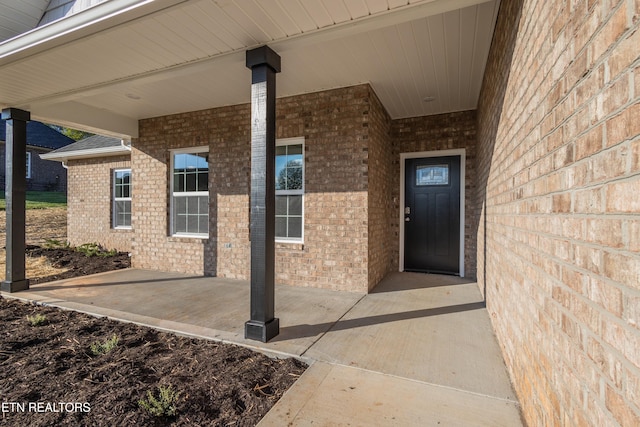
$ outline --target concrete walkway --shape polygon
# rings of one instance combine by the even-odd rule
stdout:
[[[310,363],[310,367],[261,422],[260,426],[361,426],[430,426],[521,426],[517,400],[511,388],[504,364],[476,283],[455,277],[406,273],[390,274],[368,295],[284,286],[276,287],[276,315],[280,318],[281,334],[267,344],[243,339],[243,326],[249,315],[249,285],[246,281],[188,276],[172,273],[130,269],[32,286],[29,291],[2,295],[137,323],[173,332],[238,344],[274,354],[298,357]]]

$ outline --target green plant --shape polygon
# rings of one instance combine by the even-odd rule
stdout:
[[[170,417],[176,415],[176,408],[175,404],[179,396],[179,393],[174,391],[170,386],[159,386],[157,398],[151,390],[147,390],[147,399],[142,399],[138,402],[140,406],[152,415],[158,417]]]
[[[45,315],[41,314],[37,314],[33,316],[27,315],[27,319],[29,322],[31,326],[39,326],[43,325],[47,323],[47,319]]]
[[[113,334],[112,337],[102,342],[97,341],[91,344],[90,349],[93,355],[97,356],[102,355],[108,353],[114,349],[118,345],[119,339],[116,334]]]
[[[69,248],[70,245],[68,241],[62,242],[61,240],[53,239],[46,239],[46,240],[43,246],[46,248],[51,249],[65,248]]]
[[[108,257],[115,256],[118,252],[115,250],[106,250],[96,243],[86,243],[76,247],[76,251],[82,253],[88,257],[96,256],[103,257]]]

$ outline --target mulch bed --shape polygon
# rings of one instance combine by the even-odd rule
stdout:
[[[153,329],[73,312],[0,298],[0,368],[1,424],[15,426],[126,426],[133,425],[156,426],[172,425],[255,426],[281,396],[306,369],[306,365],[294,359],[274,359],[242,347],[183,337]],[[91,263],[83,266],[83,260],[68,249],[39,249],[30,247],[30,255],[42,254],[73,266],[74,275],[61,274],[53,280],[128,266],[128,256],[118,256],[114,259],[90,257]],[[157,394],[158,386],[169,387],[179,393],[175,402],[176,416],[153,416],[140,406],[139,401],[147,398],[147,390]],[[92,343],[108,341],[115,333],[119,343],[107,354],[95,355],[91,349]],[[37,313],[46,315],[46,323],[40,326],[32,326],[26,317]],[[96,265],[102,264],[112,268],[99,269]]]
[[[61,268],[68,268],[68,270],[62,273],[50,276],[29,278],[30,284],[35,284],[104,272],[120,269],[129,268],[131,265],[131,261],[127,252],[119,252],[112,256],[107,257],[93,256],[86,256],[84,253],[76,251],[70,248],[45,248],[35,245],[28,245],[26,249],[26,255],[29,257],[37,257],[44,256],[50,261],[53,266]]]

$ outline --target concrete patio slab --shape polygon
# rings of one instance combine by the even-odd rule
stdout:
[[[276,312],[280,319],[281,335],[267,344],[244,339],[244,324],[250,317],[250,285],[247,281],[200,276],[196,277],[173,273],[145,270],[127,269],[30,286],[29,291],[3,295],[53,305],[60,307],[158,328],[183,334],[239,344],[272,352],[300,356],[355,304],[364,296],[359,294],[318,289],[277,286],[276,295]],[[303,324],[323,325],[312,330],[299,327]]]
[[[346,366],[315,362],[279,401],[257,426],[262,427],[301,426],[498,426],[519,426],[519,409],[517,403],[507,400],[497,399],[453,389]]]
[[[281,333],[268,344],[244,339],[244,322],[249,319],[250,287],[246,281],[207,277],[195,277],[173,273],[128,269],[31,286],[28,291],[3,295],[131,322],[181,334],[238,344],[271,354],[298,357],[312,365],[263,420],[261,425],[319,425],[324,426],[347,425],[469,425],[521,426],[518,402],[511,388],[504,363],[476,282],[449,276],[403,273],[391,273],[369,295],[276,285],[276,316],[280,317]]]
[[[413,273],[394,273],[387,276],[372,293],[366,296],[355,306],[312,347],[304,355],[312,359],[356,367],[459,389],[503,399],[515,400],[506,369],[486,311],[482,297],[475,282],[451,276],[442,276]]]

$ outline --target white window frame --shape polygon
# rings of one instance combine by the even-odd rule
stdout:
[[[280,237],[276,236],[274,240],[278,243],[294,243],[299,244],[304,243],[305,215],[305,169],[305,137],[295,137],[291,138],[276,139],[276,146],[297,145],[302,145],[302,189],[298,190],[275,190],[275,195],[299,195],[302,197],[301,202],[302,207],[301,230],[301,237],[292,238]]]
[[[170,233],[172,237],[177,237],[196,238],[200,239],[205,238],[209,238],[209,233],[192,233],[176,232],[175,229],[174,206],[174,159],[177,154],[186,154],[205,153],[209,153],[209,146],[199,146],[197,147],[170,150],[170,210],[169,214],[170,218]],[[208,204],[207,202],[208,207],[210,202],[209,187],[206,191],[184,192],[179,193],[181,197],[198,196],[207,196]],[[208,220],[210,219],[208,212]]]
[[[118,169],[114,169],[112,173],[112,225],[113,229],[130,229],[133,227],[130,225],[117,225],[117,214],[116,203],[119,201],[127,201],[132,202],[132,177],[131,179],[129,191],[130,197],[116,197],[116,174],[119,172],[129,172],[131,178],[132,176],[131,168],[120,168]]]
[[[26,154],[26,178],[29,179],[31,178],[31,161],[32,159],[31,152],[27,151]]]

